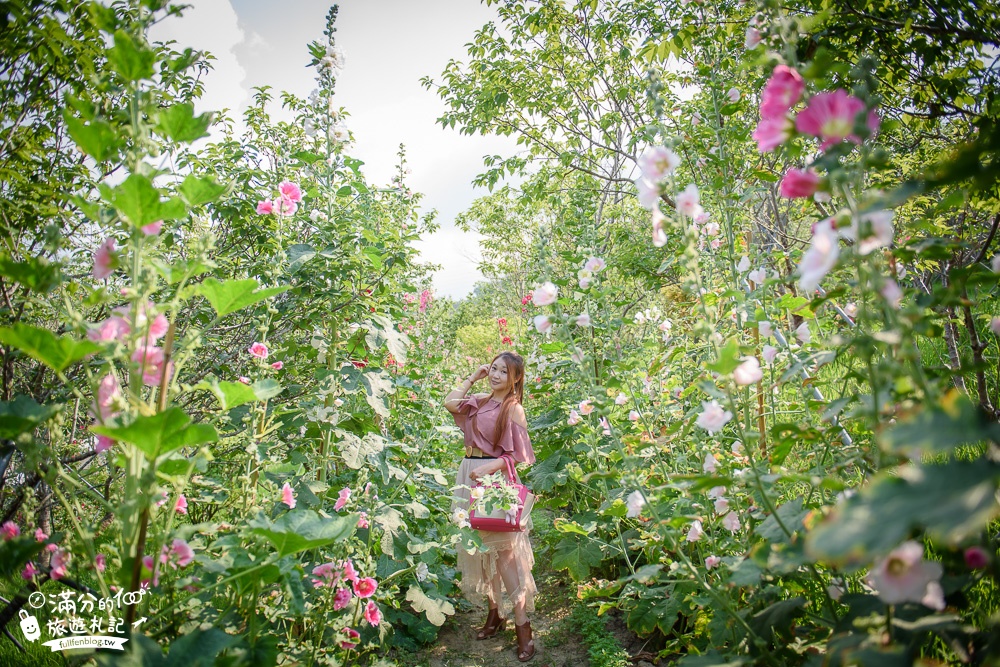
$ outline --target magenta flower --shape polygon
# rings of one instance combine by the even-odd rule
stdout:
[[[164,371],[169,378],[172,370],[173,362],[169,363],[169,368],[165,368],[165,357],[162,349],[152,345],[140,345],[131,356],[132,361],[140,367],[142,372],[143,382],[146,386],[155,386],[159,385],[164,376]]]
[[[365,577],[354,582],[353,587],[355,595],[360,598],[367,598],[372,596],[377,589],[377,584],[376,580],[370,577]]]
[[[721,558],[715,555],[711,555],[705,558],[705,562],[706,570],[710,570],[718,566],[721,562]]]
[[[780,196],[784,198],[805,198],[813,196],[819,188],[823,180],[813,169],[804,170],[792,168],[784,176],[779,186]]]
[[[772,151],[789,139],[792,135],[794,127],[792,120],[786,116],[773,116],[775,117],[762,118],[752,135],[753,139],[757,141],[759,152],[763,153]]]
[[[194,551],[187,542],[181,539],[174,539],[170,550],[172,555],[176,560],[176,565],[180,567],[184,567],[191,563],[194,557]]]
[[[866,583],[878,592],[879,599],[888,604],[897,604],[907,602],[918,602],[934,609],[940,610],[946,607],[939,581],[943,570],[941,563],[923,560],[924,548],[919,542],[908,540],[889,553],[886,558],[876,563],[865,579]]]
[[[340,490],[338,498],[333,508],[337,511],[341,510],[346,504],[350,498],[351,492],[350,488],[346,487]]]
[[[287,216],[293,215],[297,211],[298,205],[296,202],[286,199],[284,197],[274,200],[273,205],[274,208],[280,215]]]
[[[850,95],[843,89],[838,89],[832,92],[821,93],[812,97],[805,108],[796,116],[795,127],[800,132],[822,138],[821,150],[846,139],[857,144],[861,144],[861,139],[853,133],[857,116],[864,111],[865,106],[862,100]],[[868,122],[869,128],[873,133],[877,126],[877,116],[869,115]]]
[[[277,370],[281,370],[283,367],[283,362],[281,361],[277,361],[271,364],[272,369]]]
[[[963,554],[965,562],[968,568],[973,569],[984,569],[988,567],[990,562],[990,557],[988,552],[980,546],[973,546],[966,549]]]
[[[289,483],[285,482],[281,490],[281,502],[285,503],[290,509],[294,509],[296,505],[296,501],[294,495],[293,490]]]
[[[238,379],[239,382],[242,383],[246,385],[251,385],[251,379],[245,376],[240,376]]]
[[[116,316],[112,316],[97,325],[97,329],[92,329],[88,331],[87,336],[89,340],[99,343],[117,341],[121,341],[129,333],[130,329],[128,322],[123,318]]]
[[[805,88],[805,84],[800,74],[795,70],[785,65],[777,65],[774,70],[771,77],[763,89],[761,96],[760,112],[762,119],[771,119],[782,116],[800,100]]]
[[[255,342],[247,349],[251,355],[259,359],[264,360],[268,357],[269,352],[267,346],[264,344],[259,342]]]
[[[358,581],[359,577],[358,573],[354,567],[353,562],[349,559],[344,561],[342,568],[342,573],[344,580],[355,583]]]
[[[177,499],[174,506],[174,511],[179,514],[187,514],[187,503],[186,498],[184,494],[180,494]]]
[[[161,231],[164,220],[160,220],[143,226],[140,228],[144,235],[149,236],[153,236],[158,235]]]
[[[359,517],[357,524],[357,528],[368,528],[369,526],[368,516],[366,512],[360,512]]]
[[[108,373],[100,381],[97,388],[95,409],[102,423],[119,415],[121,413],[113,409],[122,398],[122,394],[117,376],[113,373]]]
[[[115,249],[115,242],[114,238],[109,237],[100,245],[94,255],[94,261],[92,273],[93,277],[98,280],[104,279],[112,274],[116,264]]]
[[[16,523],[12,521],[6,521],[0,527],[0,535],[4,541],[12,540],[20,535],[20,530]]]
[[[382,617],[381,613],[377,605],[374,601],[369,601],[364,610],[364,619],[372,626],[378,626],[381,621]]]
[[[69,558],[68,554],[63,549],[57,549],[53,554],[50,563],[50,576],[52,580],[58,580],[66,576]]]
[[[296,183],[288,181],[283,181],[279,186],[279,192],[283,198],[291,202],[297,203],[302,201],[302,193],[300,188]]]
[[[313,584],[318,587],[326,585],[331,585],[339,579],[339,572],[333,562],[322,564],[313,568],[312,574],[320,579],[313,579]]]
[[[49,537],[41,528],[37,528],[34,534],[36,541],[41,543],[46,541]]]
[[[360,632],[348,627],[343,631],[347,634],[348,639],[341,642],[341,648],[346,649],[352,649],[357,646],[357,642],[360,638]]]
[[[115,442],[112,438],[102,435],[98,435],[94,450],[97,455],[111,449]]]
[[[256,213],[263,215],[268,215],[273,213],[274,211],[273,203],[269,200],[262,200],[257,203],[256,209]]]
[[[21,574],[22,578],[27,581],[31,581],[38,573],[39,571],[36,567],[33,562],[28,562],[25,566]]]
[[[98,553],[95,558],[95,563],[94,563],[96,571],[103,573],[106,569],[106,558],[104,554]]]
[[[342,609],[347,606],[347,605],[353,597],[353,595],[350,588],[341,588],[336,591],[332,607],[336,611]]]

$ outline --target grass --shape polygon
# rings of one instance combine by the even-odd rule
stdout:
[[[598,617],[594,610],[579,603],[574,609],[570,618],[572,624],[580,634],[587,649],[590,667],[631,667],[628,654],[624,649],[607,629],[605,619]]]

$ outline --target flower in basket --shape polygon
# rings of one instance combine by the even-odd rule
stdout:
[[[481,483],[470,492],[472,508],[485,515],[489,515],[498,510],[504,511],[507,515],[506,520],[512,524],[516,519],[516,514],[521,505],[517,487],[509,482],[504,473],[498,472],[481,477]]]

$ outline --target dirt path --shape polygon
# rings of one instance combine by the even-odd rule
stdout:
[[[536,611],[530,616],[537,653],[534,659],[527,663],[517,661],[515,633],[510,621],[506,630],[491,639],[480,641],[475,638],[477,629],[484,623],[485,612],[475,611],[460,612],[449,618],[442,628],[437,642],[412,656],[414,667],[509,667],[524,664],[534,667],[585,667],[589,664],[586,647],[571,626],[568,617],[572,610],[571,593],[563,583],[554,578],[547,581],[538,581],[539,594],[536,598]]]

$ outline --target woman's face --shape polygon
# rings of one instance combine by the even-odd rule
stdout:
[[[506,362],[502,357],[494,360],[491,365],[489,372],[489,379],[491,388],[494,392],[503,393],[508,390],[510,383]]]

